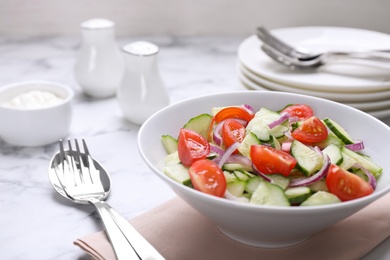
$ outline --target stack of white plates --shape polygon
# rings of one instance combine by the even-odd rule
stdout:
[[[238,72],[239,78],[243,85],[249,89],[291,92],[320,97],[346,104],[361,110],[379,118],[390,116],[390,70],[349,63],[334,63],[323,66],[316,70],[306,71],[292,71],[268,57],[261,49],[261,42],[255,35],[246,39],[241,43],[238,53],[239,59]],[[362,50],[390,50],[390,35],[366,30],[334,27],[299,27],[295,28],[286,28],[273,30],[272,33],[294,46],[298,46],[312,51],[341,50],[357,51]]]

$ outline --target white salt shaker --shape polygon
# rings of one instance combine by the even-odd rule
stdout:
[[[141,125],[144,121],[154,113],[169,104],[169,96],[167,92],[166,87],[160,74],[157,63],[157,55],[159,50],[158,46],[149,42],[139,41],[124,46],[123,49],[125,60],[125,73],[120,87],[117,92],[117,99],[120,107],[126,119],[133,123]]]
[[[94,97],[101,98],[113,96],[116,94],[117,89],[120,85],[123,76],[124,68],[124,64],[123,57],[116,42],[114,30],[115,26],[115,22],[105,19],[90,19],[80,24],[81,29],[82,43],[77,57],[74,69],[75,79],[86,94]]]

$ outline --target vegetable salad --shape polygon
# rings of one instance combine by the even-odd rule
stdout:
[[[291,104],[276,112],[264,107],[255,112],[249,104],[212,108],[210,114],[202,114],[192,118],[180,129],[177,137],[166,135],[162,136],[162,142],[168,154],[165,160],[164,173],[174,180],[199,191],[215,196],[250,204],[281,206],[314,206],[353,200],[366,196],[374,192],[377,180],[382,172],[382,168],[374,162],[364,152],[364,142],[351,137],[341,125],[330,118],[318,118],[310,106],[303,104]]]

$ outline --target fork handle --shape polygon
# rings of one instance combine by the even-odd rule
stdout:
[[[139,260],[140,258],[120,228],[116,223],[112,217],[110,212],[108,211],[103,202],[97,199],[90,199],[90,201],[96,208],[101,217],[103,223],[108,237],[114,250],[116,256],[118,260],[130,259],[134,259]]]
[[[122,216],[113,208],[107,203],[103,201],[101,201],[102,206],[104,207],[121,230],[123,234],[127,239],[142,260],[163,260],[165,259],[146,239]]]

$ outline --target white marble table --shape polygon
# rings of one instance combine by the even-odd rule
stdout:
[[[108,202],[128,219],[145,212],[176,195],[147,168],[139,155],[136,140],[139,127],[124,120],[115,99],[94,99],[86,97],[75,82],[73,75],[73,65],[79,42],[78,38],[50,37],[1,37],[0,38],[0,86],[17,81],[38,79],[58,81],[69,85],[76,93],[74,104],[74,116],[69,137],[86,137],[91,152],[111,173],[113,190]],[[13,147],[0,140],[0,240],[0,259],[88,259],[88,256],[72,244],[75,239],[104,229],[98,215],[92,206],[76,205],[57,195],[50,185],[48,177],[48,164],[51,157],[57,150],[57,144],[33,148]],[[117,41],[120,46],[136,40],[148,40],[160,46],[159,63],[162,75],[167,85],[172,103],[195,96],[219,92],[245,90],[236,78],[237,47],[244,38],[206,38],[145,37],[141,38],[122,38]],[[390,252],[386,251],[390,243],[388,242],[370,254],[367,259],[384,259],[390,256]]]

